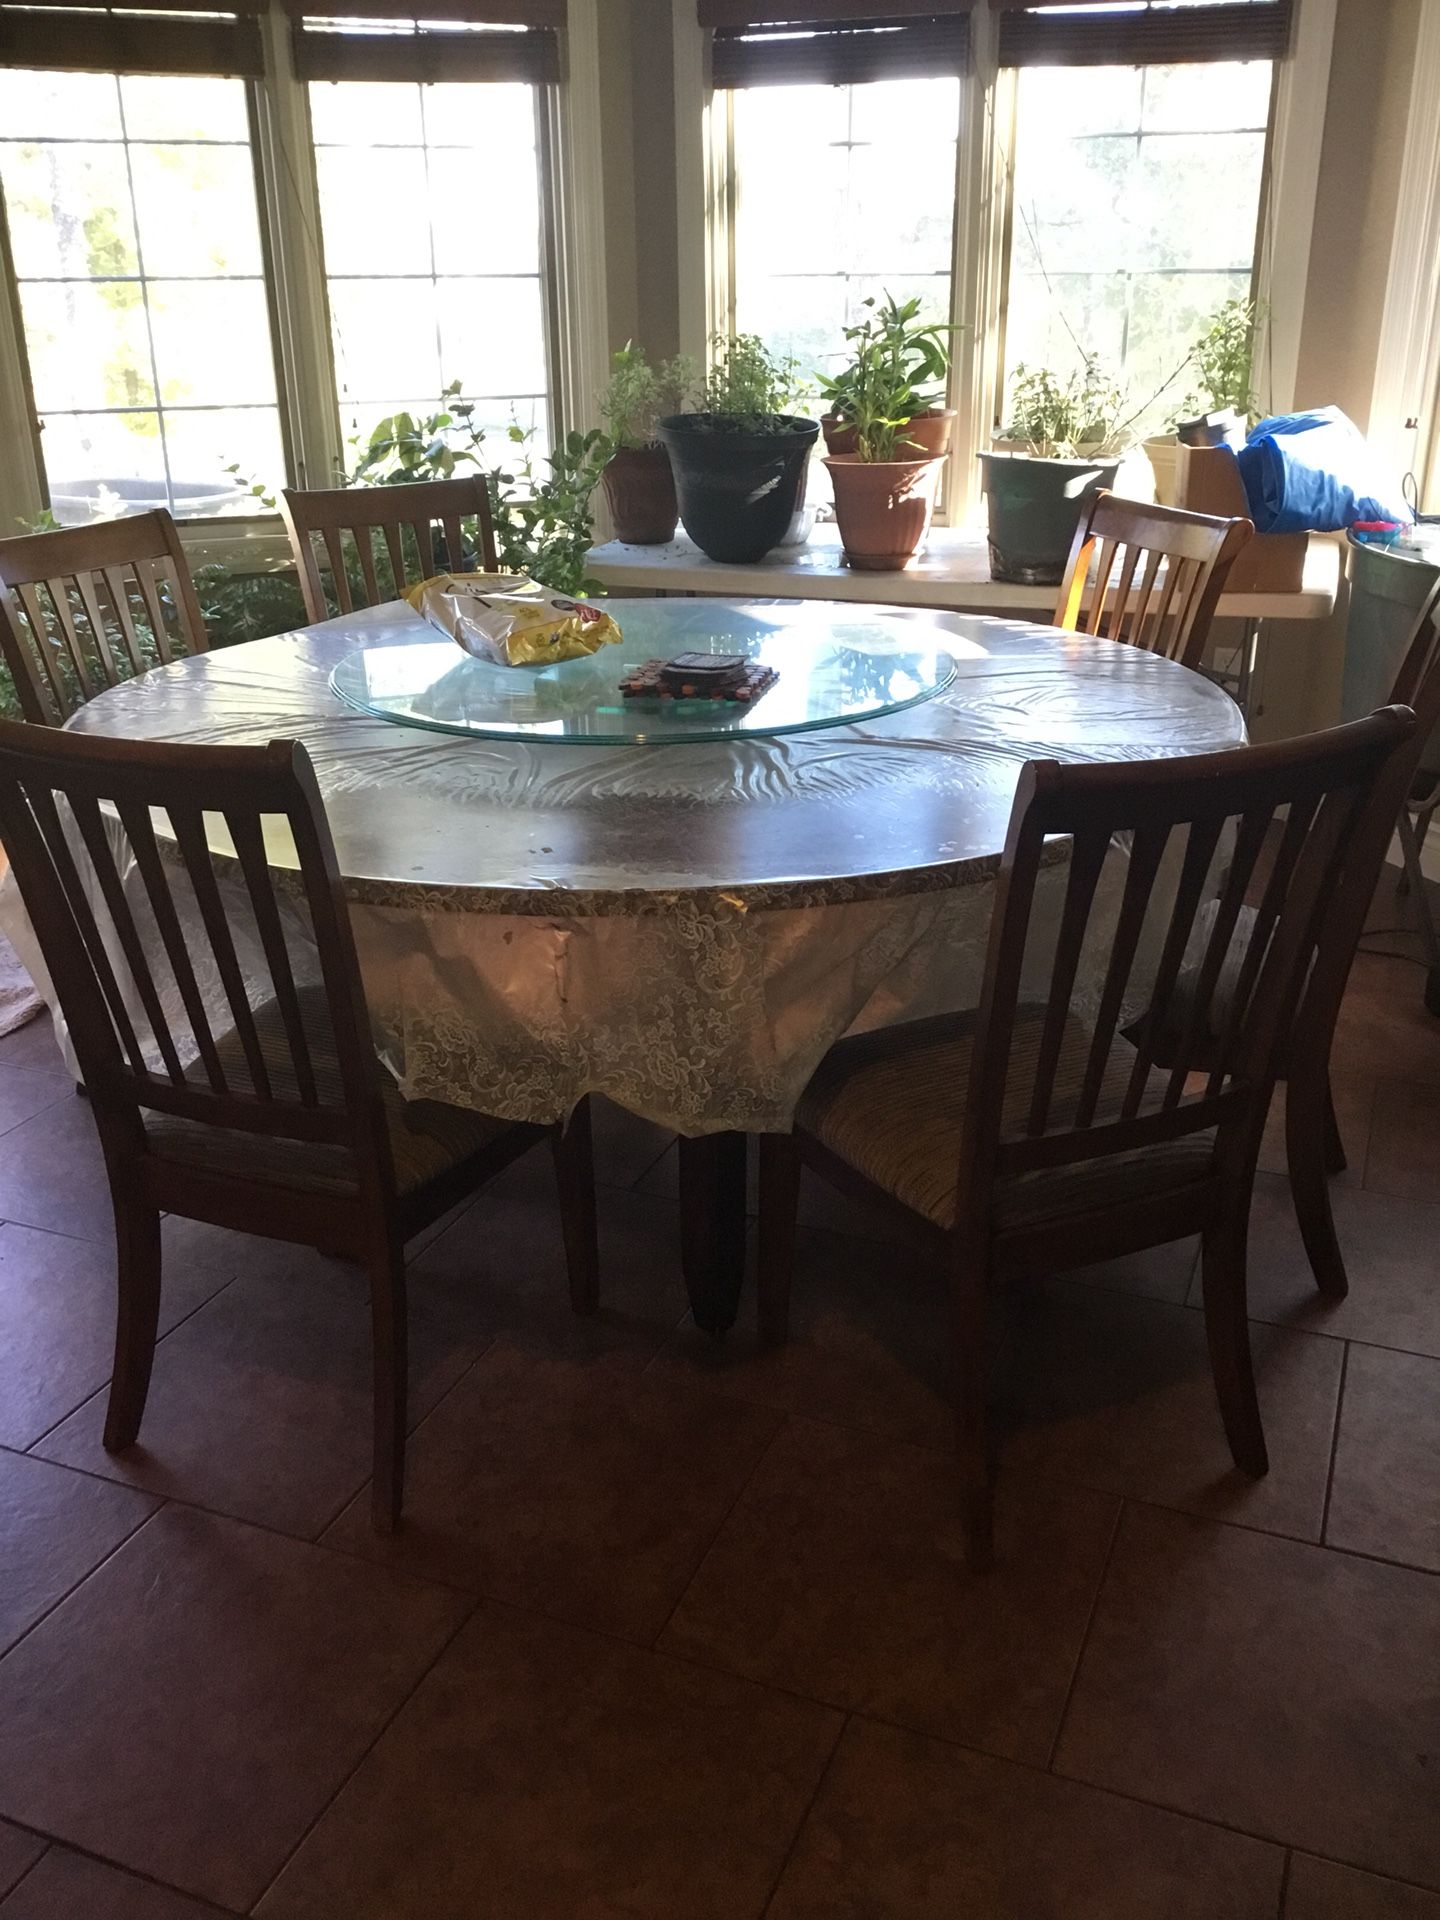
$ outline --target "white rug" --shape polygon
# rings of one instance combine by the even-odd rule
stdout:
[[[10,1033],[38,1015],[42,1009],[43,1003],[29,976],[8,940],[0,934],[0,1036]]]

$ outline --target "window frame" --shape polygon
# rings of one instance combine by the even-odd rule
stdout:
[[[342,402],[336,378],[308,85],[294,70],[289,16],[278,0],[257,17],[264,49],[264,76],[244,81],[260,237],[287,485],[312,488],[335,484],[344,461]],[[552,438],[592,419],[608,365],[603,249],[579,245],[579,235],[600,231],[598,0],[568,0],[565,80],[535,86],[541,209],[541,281],[545,368]],[[9,227],[0,193],[0,433],[15,457],[0,465],[0,538],[40,516],[48,498],[38,416],[33,403],[18,284],[9,250]],[[277,515],[269,510],[211,516],[180,522],[189,551],[209,561],[262,566],[289,553]]]
[[[1010,184],[1013,178],[1016,72],[998,65],[999,22],[995,9],[977,5],[970,14],[970,55],[961,83],[961,122],[957,154],[951,322],[957,327],[948,402],[957,412],[955,451],[940,524],[962,524],[976,516],[982,499],[978,455],[996,433],[1009,259]],[[1336,0],[1304,0],[1287,57],[1275,59],[1251,290],[1261,309],[1254,359],[1271,406],[1281,412],[1292,405],[1335,22]],[[694,313],[703,299],[711,333],[734,327],[733,246],[724,236],[724,221],[733,221],[733,151],[708,70],[708,36],[695,25],[694,0],[673,0],[677,81],[677,172],[683,183],[694,151],[680,112],[688,92],[703,112],[705,245],[682,256],[682,310]],[[696,341],[692,330],[688,348],[703,355],[709,341]],[[1435,459],[1440,464],[1440,421],[1437,417]]]

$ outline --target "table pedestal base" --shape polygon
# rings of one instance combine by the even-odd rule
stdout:
[[[679,1140],[679,1169],[682,1265],[693,1318],[701,1329],[717,1335],[729,1330],[736,1318],[743,1279],[748,1220],[746,1208],[747,1135],[728,1132]]]

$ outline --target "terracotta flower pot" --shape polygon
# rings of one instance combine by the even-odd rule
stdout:
[[[623,543],[644,545],[663,544],[674,538],[678,519],[678,506],[669,455],[663,445],[618,449],[601,473],[616,537]]]
[[[907,443],[925,455],[938,457],[949,453],[955,410],[931,409],[922,414],[914,416],[908,424]],[[853,427],[832,413],[823,417],[821,423],[828,454],[839,456],[854,454],[856,450],[856,431]]]
[[[836,517],[849,566],[864,571],[893,571],[906,567],[924,540],[932,517],[938,483],[944,463],[942,456],[891,462],[865,462],[853,454],[827,457],[825,463],[833,478]]]

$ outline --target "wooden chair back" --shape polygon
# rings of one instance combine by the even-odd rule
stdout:
[[[494,572],[498,565],[488,486],[483,476],[450,480],[314,491],[284,490],[282,512],[297,565],[307,616],[315,622],[401,596],[406,586],[446,569],[458,571],[470,566]]]
[[[1055,614],[1056,626],[1134,645],[1197,669],[1201,664],[1217,604],[1236,558],[1255,533],[1250,520],[1219,518],[1127,500],[1101,489],[1094,495],[1077,528]]]
[[[1242,1169],[1263,1125],[1278,1056],[1307,967],[1348,969],[1352,918],[1340,896],[1366,883],[1354,851],[1371,835],[1416,723],[1407,708],[1388,708],[1358,723],[1280,745],[1143,764],[1069,766],[1032,761],[1022,773],[1003,859],[979,1013],[961,1160],[960,1209],[977,1228],[994,1179],[1150,1147],[1214,1129]],[[1066,840],[1069,854],[1062,912],[1048,967],[1031,1067],[1018,1080],[1014,1044],[1037,884],[1043,865]],[[1128,838],[1127,874],[1116,920],[1094,910],[1106,857],[1119,834]],[[1059,1091],[1056,1074],[1077,1030],[1086,1037]],[[1157,1068],[1155,1042],[1165,1035],[1165,1067]]]
[[[178,654],[206,651],[206,630],[175,523],[164,509],[117,520],[0,540],[0,646],[26,720],[57,726],[93,695]]]
[[[0,722],[0,832],[62,1008],[103,1137],[111,1125],[130,1148],[140,1146],[141,1109],[271,1137],[348,1147],[363,1174],[394,1183],[359,968],[329,828],[308,755],[299,742],[273,741],[266,747],[157,745]],[[308,908],[321,976],[318,988],[298,979],[266,842],[295,850],[295,894]],[[284,1046],[262,1050],[252,1007],[275,1004]],[[321,1045],[340,1074],[317,1075],[315,1057]],[[220,853],[210,851],[218,826],[225,830]]]
[[[1416,754],[1423,753],[1430,731],[1440,720],[1440,582],[1436,583],[1421,610],[1392,686],[1391,703],[1411,707],[1417,714]]]

